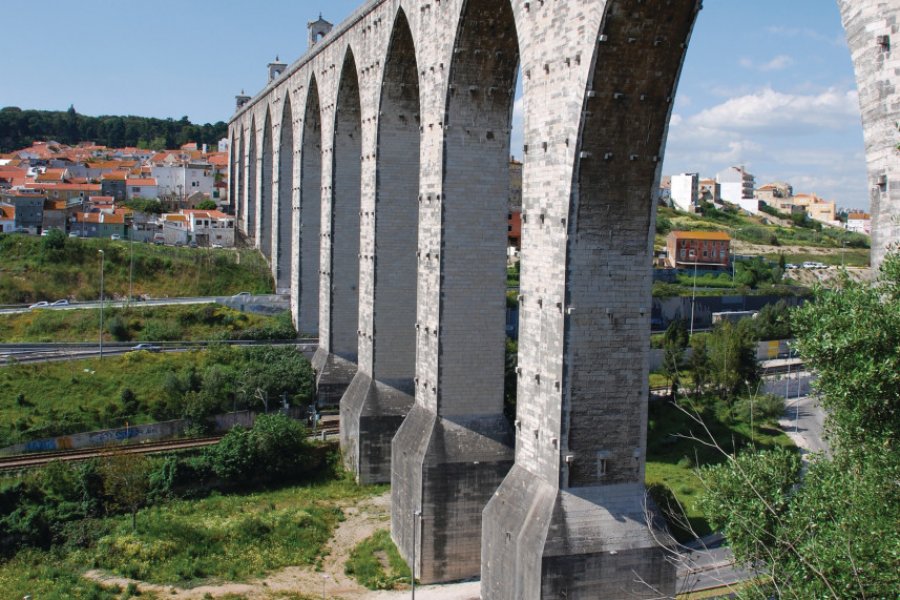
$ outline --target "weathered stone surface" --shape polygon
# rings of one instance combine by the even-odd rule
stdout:
[[[900,3],[882,0],[838,0],[856,73],[866,150],[872,221],[872,267],[879,265],[888,247],[900,242],[900,115]]]
[[[413,554],[413,525],[417,526],[415,555],[417,577],[424,583],[451,581],[473,577],[479,574],[482,511],[488,500],[512,465],[512,431],[503,416],[444,419],[416,403],[404,421],[392,444],[392,537],[403,555],[411,558]],[[416,519],[415,512],[421,510],[421,516]]]
[[[332,408],[340,405],[340,401],[353,379],[357,370],[356,364],[328,352],[320,346],[317,350],[311,362],[316,378],[316,403],[319,408]]]
[[[652,589],[669,594],[673,577],[652,522],[643,522],[650,279],[656,191],[673,96],[699,1],[584,0],[512,2],[508,0],[370,0],[238,111],[230,123],[232,179],[242,228],[260,244],[270,246],[275,270],[287,262],[282,255],[285,179],[291,178],[291,306],[300,331],[320,335],[316,364],[320,401],[334,405],[348,387],[342,405],[344,458],[362,481],[383,480],[389,459],[393,498],[392,535],[425,581],[444,581],[476,575],[481,557],[484,598],[619,597]],[[873,196],[875,260],[898,235],[897,64],[891,45],[898,28],[896,2],[839,0],[857,71]],[[514,471],[496,488],[511,463],[512,443],[502,417],[507,168],[510,125],[517,69],[521,72],[525,129],[518,397]],[[411,525],[419,507],[423,513],[414,545]],[[387,451],[387,440],[402,414],[407,415]],[[268,234],[259,225],[266,213],[274,218]]]
[[[341,446],[345,467],[355,474],[358,482],[365,485],[391,482],[391,444],[394,437],[414,402],[411,390],[403,391],[374,380],[365,372],[359,370],[340,401],[341,431]]]

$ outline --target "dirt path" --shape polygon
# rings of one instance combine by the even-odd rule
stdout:
[[[323,583],[325,597],[333,599],[354,600],[363,600],[370,597],[386,598],[380,595],[375,596],[344,574],[344,565],[351,551],[356,545],[379,529],[390,528],[390,492],[355,505],[343,506],[346,518],[338,527],[326,550],[327,554],[323,560],[321,572],[311,567],[288,567],[272,574],[265,578],[247,583],[228,583],[217,585],[207,585],[186,589],[175,586],[150,584],[108,574],[97,570],[86,572],[85,577],[108,587],[118,586],[123,589],[130,584],[136,585],[140,591],[175,600],[193,600],[211,597],[217,598],[229,595],[255,600],[271,598],[281,592],[306,594],[317,597],[323,593]]]

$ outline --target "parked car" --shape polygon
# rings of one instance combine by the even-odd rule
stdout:
[[[73,231],[68,234],[69,239],[70,238],[76,238],[80,237],[78,232]]]
[[[145,343],[141,343],[131,348],[131,351],[137,351],[158,352],[162,349],[158,346],[153,344]]]
[[[110,237],[110,239],[116,241],[121,239],[121,238],[120,234],[111,234]]]
[[[55,301],[50,304],[51,307],[67,306],[70,304],[69,303],[68,299],[60,299],[56,301]]]
[[[220,249],[224,247],[220,244],[213,244],[209,247]]]
[[[197,248],[198,246],[197,242],[192,240],[192,241],[189,242],[189,247],[192,248]]]
[[[251,293],[247,291],[243,291],[233,295],[232,298],[243,298],[251,296]]]
[[[39,301],[29,306],[29,309],[33,309],[44,308],[51,306],[50,305],[48,301]]]

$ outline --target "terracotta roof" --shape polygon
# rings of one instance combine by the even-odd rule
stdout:
[[[67,202],[64,200],[45,200],[44,205],[44,210],[65,210],[67,207]]]
[[[195,216],[204,217],[212,219],[219,219],[228,218],[229,216],[222,212],[217,210],[206,210],[190,209],[186,209],[182,211],[185,215],[189,216],[193,215]]]
[[[730,241],[730,237],[727,233],[718,231],[672,231],[669,235],[677,239],[715,240],[718,241]]]
[[[186,222],[187,220],[186,215],[176,214],[168,214],[164,216],[166,221]]]
[[[103,213],[98,212],[98,213],[75,213],[76,222],[103,224],[124,224],[124,215]]]
[[[852,212],[848,214],[848,220],[869,220],[871,216],[867,213],[861,212]]]
[[[127,171],[111,171],[102,175],[101,180],[126,180],[128,175]]]
[[[60,182],[64,181],[64,177],[67,169],[61,168],[57,168],[55,169],[48,169],[44,172],[39,174],[35,179],[38,182]]]
[[[5,219],[15,219],[15,206],[7,206],[3,205],[5,206],[0,206],[0,218]]]
[[[157,186],[157,181],[153,178],[141,178],[139,179],[127,179],[125,183],[129,186]]]
[[[37,183],[27,183],[26,187],[37,190],[79,191],[89,192],[94,191],[98,192],[102,189],[100,184],[69,184],[65,183],[59,184]]]

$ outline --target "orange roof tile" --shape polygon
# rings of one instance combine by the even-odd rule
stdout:
[[[140,178],[138,179],[127,179],[125,183],[129,186],[157,186],[157,180],[153,178]]]
[[[705,240],[730,241],[730,237],[727,233],[718,231],[672,231],[669,235],[674,237],[676,239],[690,239]]]
[[[0,218],[5,219],[15,219],[15,207],[11,206],[0,206]]]

